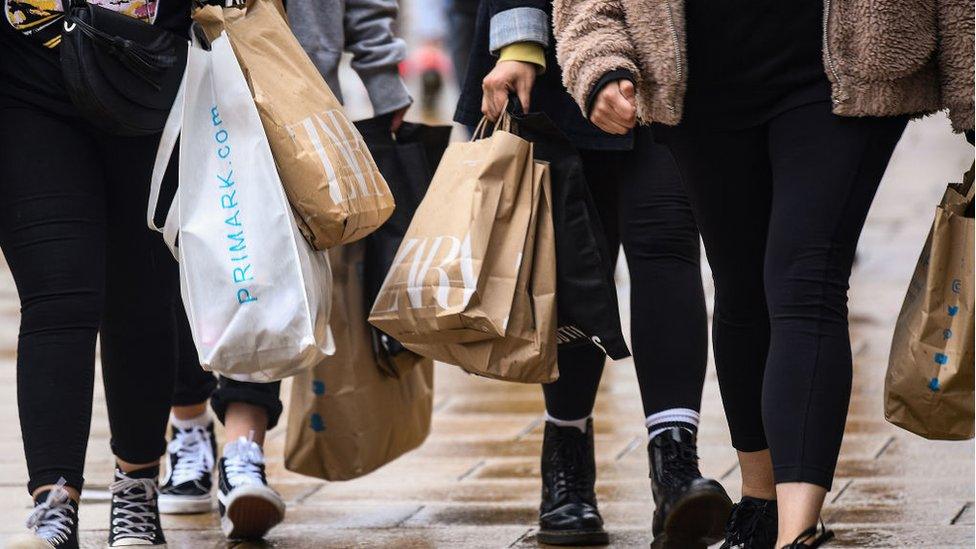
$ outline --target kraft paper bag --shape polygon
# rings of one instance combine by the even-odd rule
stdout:
[[[414,367],[402,369],[400,377],[391,377],[380,370],[370,342],[370,328],[367,323],[362,277],[363,243],[357,243],[330,250],[335,279],[332,325],[336,341],[336,354],[293,379],[285,454],[285,466],[291,471],[328,480],[346,480],[363,476],[422,444],[429,432],[432,412],[433,363],[406,350],[399,354],[397,360],[413,359]]]
[[[406,347],[424,356],[459,366],[467,372],[495,379],[527,383],[548,383],[558,379],[556,360],[557,339],[556,334],[556,264],[551,193],[548,164],[535,163],[533,173],[533,186],[532,215],[522,254],[524,259],[520,267],[510,322],[505,336],[483,341],[441,344],[431,343],[405,343]]]
[[[287,195],[296,213],[302,232],[315,249],[322,250],[358,240],[375,230],[389,218],[394,209],[394,199],[359,133],[343,112],[342,107],[288,26],[277,0],[249,0],[245,8],[207,6],[196,10],[194,17],[211,37],[220,29],[225,30],[245,75],[259,113]]]
[[[444,154],[427,192],[411,222],[371,311],[370,322],[380,330],[404,344],[413,343],[476,341],[505,335],[512,308],[522,249],[529,226],[532,177],[532,145],[504,129],[497,129],[489,138],[451,144]]]
[[[888,421],[925,438],[944,440],[972,439],[974,435],[974,266],[973,172],[971,168],[964,184],[950,184],[936,212],[935,219],[917,265],[896,325],[885,384],[885,416]]]

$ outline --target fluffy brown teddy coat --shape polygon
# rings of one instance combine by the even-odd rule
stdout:
[[[921,115],[947,108],[955,131],[974,128],[974,0],[824,0],[824,67],[832,86],[833,111],[838,115],[853,116]],[[687,71],[683,0],[554,0],[553,22],[559,60],[567,89],[582,107],[592,89],[604,74],[616,69],[627,69],[636,78],[638,116],[641,121],[677,125],[681,119]]]

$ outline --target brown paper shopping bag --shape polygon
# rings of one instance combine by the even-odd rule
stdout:
[[[549,383],[559,378],[556,363],[556,290],[555,237],[553,228],[551,195],[548,165],[535,162],[533,173],[533,195],[530,227],[524,244],[511,316],[506,335],[487,340],[459,343],[404,343],[408,348],[424,356],[459,366],[468,372],[491,378],[524,383]]]
[[[529,226],[532,176],[532,148],[530,143],[500,128],[488,138],[450,145],[442,158],[427,192],[413,218],[371,311],[370,322],[379,329],[403,343],[475,341],[504,335],[514,300],[519,258]]]
[[[334,295],[331,325],[335,337],[336,353],[311,370],[307,370],[294,379],[291,394],[284,465],[291,471],[328,480],[346,480],[365,475],[420,445],[429,433],[432,408],[433,374],[432,362],[407,351],[398,354],[398,360],[412,360],[417,364],[411,368],[401,368],[399,377],[391,377],[381,371],[372,350],[361,276],[363,243],[357,243],[330,250],[334,276]]]
[[[360,239],[373,231],[389,218],[394,208],[393,196],[375,164],[361,136],[345,115],[341,105],[289,28],[277,0],[249,0],[245,10],[207,6],[197,10],[193,15],[212,38],[225,30],[246,77],[271,147],[287,195],[303,233],[315,249],[321,250]]]
[[[969,439],[974,437],[974,223],[972,215],[973,190],[971,169],[964,184],[950,184],[936,212],[936,216],[919,260],[896,325],[885,383],[885,416],[889,422],[928,439],[953,440]]]

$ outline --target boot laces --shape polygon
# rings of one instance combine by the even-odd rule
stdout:
[[[155,521],[157,517],[155,502],[155,496],[158,488],[155,480],[146,478],[131,478],[117,470],[115,480],[108,488],[113,495],[112,532],[118,537],[143,539],[151,542],[155,539],[156,531]]]
[[[756,537],[764,510],[761,504],[750,501],[742,501],[734,506],[726,527],[726,541],[722,547],[726,548],[749,547]]]
[[[171,477],[173,485],[180,485],[187,482],[200,480],[204,474],[213,470],[214,462],[214,457],[211,450],[211,439],[209,431],[205,428],[200,426],[194,426],[188,429],[177,429],[173,439],[168,445],[167,449],[169,453],[176,454],[178,458]]]
[[[663,459],[662,466],[663,478],[659,481],[676,486],[682,486],[702,476],[698,467],[699,458],[694,445],[668,436],[662,436],[660,444]]]
[[[558,499],[569,498],[580,501],[585,501],[584,494],[590,490],[591,484],[588,478],[588,473],[586,465],[588,458],[585,445],[565,437],[560,437],[555,442],[555,453],[553,481],[554,489]]]
[[[834,537],[834,533],[827,529],[822,519],[816,524],[803,532],[790,544],[784,547],[784,549],[811,549],[819,547]]]
[[[65,479],[61,478],[47,496],[44,502],[38,504],[27,518],[26,527],[33,530],[36,536],[52,544],[64,543],[70,536],[73,524],[73,509],[70,504],[70,496],[65,488],[66,483]]]
[[[224,451],[224,467],[228,481],[233,488],[246,484],[264,484],[261,474],[264,463],[264,457],[260,446],[253,441],[253,435],[246,438],[242,436],[237,441],[227,444]]]

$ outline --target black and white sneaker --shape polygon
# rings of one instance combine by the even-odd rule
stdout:
[[[268,486],[265,474],[264,456],[261,447],[250,438],[242,437],[226,445],[218,466],[219,476],[218,504],[222,530],[229,540],[253,540],[262,538],[269,530],[283,520],[285,512],[285,504],[281,497]]]
[[[127,473],[116,468],[115,480],[109,487],[112,497],[109,536],[109,547],[127,547],[132,546],[162,548],[166,548],[166,541],[161,527],[158,506],[158,467],[151,467]]]
[[[212,489],[216,449],[213,421],[205,427],[196,425],[185,429],[173,425],[172,430],[172,438],[168,445],[166,459],[167,467],[159,492],[159,511],[165,514],[184,514],[210,512],[213,506]]]
[[[51,490],[38,493],[34,501],[35,507],[28,517],[26,525],[31,532],[11,539],[6,544],[7,549],[79,549],[78,534],[77,503],[72,500],[64,487],[66,482],[62,478]]]

